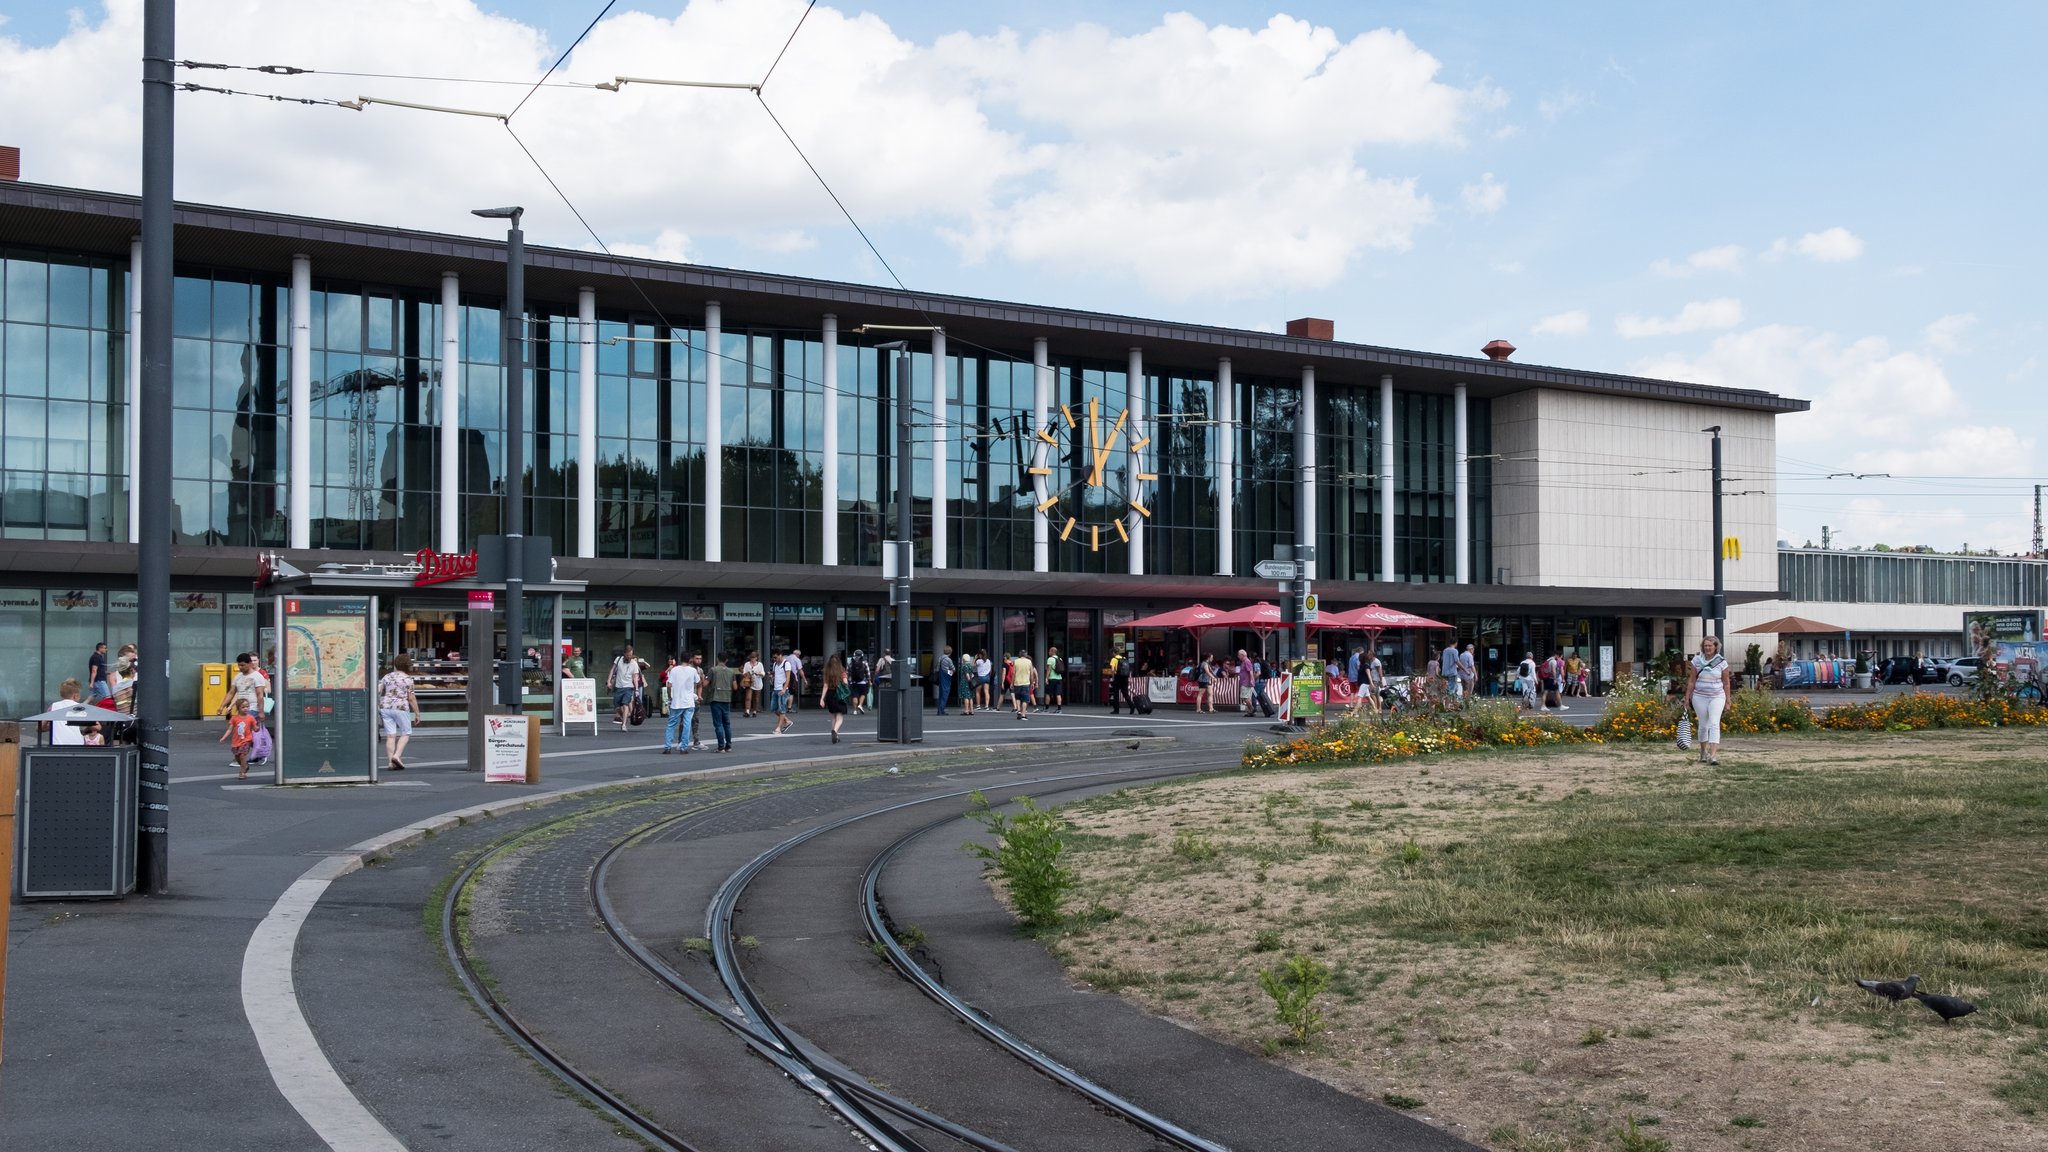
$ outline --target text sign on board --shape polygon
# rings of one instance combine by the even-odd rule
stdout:
[[[598,721],[596,701],[596,680],[592,678],[566,678],[562,681],[563,689],[563,725],[590,725],[595,732]]]
[[[523,714],[502,715],[486,714],[484,773],[486,782],[525,783],[529,738],[529,718]]]
[[[374,643],[375,600],[370,597],[281,597],[278,690],[277,776],[280,783],[374,780],[376,653]]]

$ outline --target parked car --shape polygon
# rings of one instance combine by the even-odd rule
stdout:
[[[1962,686],[1976,681],[1980,663],[1980,657],[1970,656],[1948,662],[1943,670],[1947,682],[1952,686]]]
[[[1895,656],[1881,661],[1877,667],[1878,683],[1886,685],[1909,685],[1927,682],[1921,678],[1921,662],[1919,658],[1910,656]]]

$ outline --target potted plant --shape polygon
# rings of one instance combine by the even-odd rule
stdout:
[[[1757,689],[1762,673],[1762,650],[1759,643],[1750,643],[1746,650],[1743,670],[1745,686],[1752,690]]]
[[[1853,688],[1860,690],[1869,690],[1872,686],[1872,677],[1867,653],[1859,651],[1855,659],[1853,678]]]

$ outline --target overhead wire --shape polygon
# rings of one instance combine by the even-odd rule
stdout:
[[[593,19],[532,87],[506,117],[507,122],[520,111],[526,103],[567,59],[612,8],[617,0],[607,0],[604,6]]]

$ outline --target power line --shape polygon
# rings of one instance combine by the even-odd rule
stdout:
[[[584,30],[549,68],[506,117],[507,121],[518,112],[531,97],[549,78],[613,7],[617,0],[608,0],[603,8]]]
[[[810,0],[792,31],[757,87],[756,92],[765,87],[804,24],[816,4],[816,0]]]
[[[257,98],[280,103],[293,103],[312,106],[323,105],[360,111],[361,104],[330,99],[286,96],[268,93],[245,91],[186,82],[182,83],[173,83],[169,86],[176,91],[209,93]]]
[[[172,62],[177,67],[193,70],[226,70],[254,72],[277,76],[309,75],[400,80],[409,81],[527,87],[531,82],[521,79],[504,79],[319,69],[286,65],[264,65],[256,66],[186,60]],[[544,80],[540,86],[546,87],[594,90],[599,86],[591,82],[565,81],[548,83]]]

